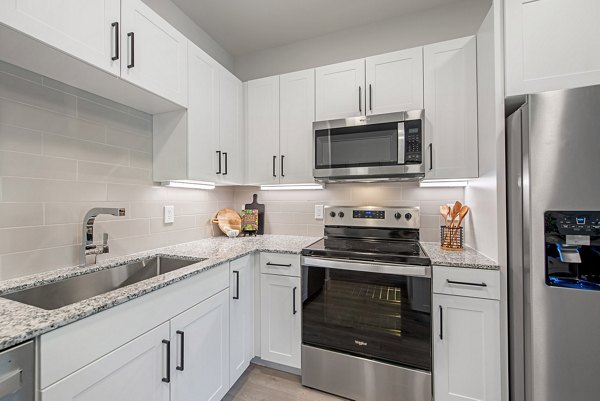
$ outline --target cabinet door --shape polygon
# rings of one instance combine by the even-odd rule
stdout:
[[[194,44],[190,43],[188,49],[189,75],[188,131],[188,179],[213,182],[217,180],[219,140],[219,64]]]
[[[121,16],[122,20],[121,37],[121,77],[147,90],[185,107],[188,101],[187,46],[188,42],[186,38],[140,0],[121,0]]]
[[[246,183],[255,185],[266,184],[279,184],[279,75],[251,81],[245,83],[246,109],[246,162],[247,170]]]
[[[0,0],[0,22],[37,39],[53,47],[84,61],[118,76],[120,72],[120,61],[116,41],[121,39],[117,36],[120,20],[120,0],[108,0],[86,1],[75,0],[49,1],[27,0]]]
[[[222,168],[220,178],[220,182],[228,184],[243,184],[244,163],[243,146],[243,85],[241,81],[223,67],[220,67],[219,80],[220,95],[219,106],[220,146],[222,162]]]
[[[423,109],[423,47],[418,47],[367,58],[366,63],[367,102],[366,106],[368,115]]]
[[[301,297],[300,278],[287,276],[281,276],[266,274],[261,274],[261,359],[300,369],[301,335]]]
[[[172,353],[171,371],[172,376],[171,401],[186,401],[190,400],[205,401],[221,400],[229,388],[229,289],[222,291],[172,319],[171,324]]]
[[[596,0],[573,0],[566,2],[562,0],[514,0],[505,2],[505,14],[506,92],[508,96],[600,84],[600,25],[597,20],[600,15],[600,2]]]
[[[312,165],[313,161],[312,150],[313,137],[312,124],[315,119],[315,110],[314,69],[280,75],[280,182],[285,184],[308,183],[313,183]]]
[[[230,264],[230,355],[229,370],[230,386],[234,386],[233,385],[250,365],[250,361],[254,356],[254,267],[252,255],[232,261]]]
[[[492,300],[433,294],[434,370],[434,392],[436,401],[495,401],[501,398],[500,322],[499,301]]]
[[[425,151],[426,169],[426,178],[451,179],[472,178],[478,176],[477,78],[476,73],[476,37],[469,37],[424,46],[424,91],[426,147]]]
[[[366,111],[365,100],[365,59],[361,59],[322,67],[316,69],[316,121],[339,119],[364,115]]]
[[[129,401],[133,400],[162,401],[169,401],[169,384],[162,380],[167,377],[166,345],[162,342],[169,339],[169,323],[167,322],[128,343],[52,385],[41,391],[41,401]]]

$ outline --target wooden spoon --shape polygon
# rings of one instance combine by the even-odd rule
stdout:
[[[450,217],[451,217],[450,227],[451,229],[454,225],[454,222],[456,218],[459,214],[461,210],[462,206],[462,204],[460,201],[456,201],[453,207],[452,208]]]
[[[444,224],[447,228],[448,226],[448,217],[450,213],[450,207],[447,205],[441,205],[440,208],[440,213],[444,219]]]
[[[460,209],[458,218],[459,217],[456,227],[457,229],[454,234],[453,239],[454,240],[456,239],[456,235],[458,235],[458,227],[459,229],[463,220],[469,212],[470,210],[471,209],[467,206],[465,205]]]

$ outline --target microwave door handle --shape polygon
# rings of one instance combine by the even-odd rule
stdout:
[[[405,127],[404,122],[400,122],[399,124],[398,122],[398,164],[401,165],[405,164]]]

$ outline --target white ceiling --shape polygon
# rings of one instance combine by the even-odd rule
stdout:
[[[456,2],[458,0],[171,0],[177,5],[228,52],[234,57],[259,50],[283,45],[356,26],[363,25]]]

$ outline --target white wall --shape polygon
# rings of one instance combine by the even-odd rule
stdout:
[[[423,12],[407,15],[376,23],[360,26],[283,46],[251,53],[237,57],[234,61],[234,73],[243,81],[315,67],[369,56],[475,34],[491,5],[491,0],[464,0],[447,6],[434,8]]]
[[[171,0],[143,0],[146,4],[178,30],[185,36],[230,71],[233,71],[234,63],[233,57],[222,47],[205,31],[194,22],[178,7]]]
[[[152,177],[152,120],[151,116],[0,61],[0,280],[6,279],[77,264],[82,234],[83,215],[92,207],[125,207],[127,215],[122,217],[98,216],[95,229],[96,241],[101,240],[102,232],[110,233],[110,254],[98,258],[122,255],[202,238],[212,235],[211,218],[218,209],[232,206],[233,194],[231,188],[212,191],[176,189],[153,186]],[[175,224],[165,225],[162,221],[162,207],[165,203],[175,205]]]

